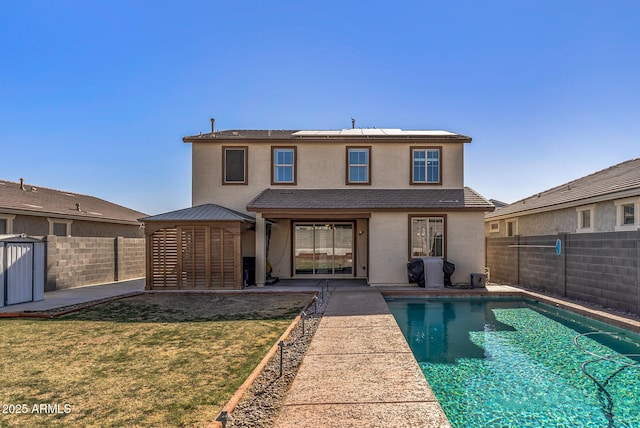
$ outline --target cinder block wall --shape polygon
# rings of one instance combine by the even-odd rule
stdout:
[[[118,237],[116,242],[117,250],[117,274],[115,280],[119,281],[128,279],[137,278],[145,276],[145,238],[128,238]]]
[[[634,313],[640,313],[640,287],[639,272],[640,232],[611,232],[609,233],[575,234],[568,235],[566,249],[566,281],[567,297],[593,302],[606,307]]]
[[[506,284],[518,284],[518,253],[516,249],[508,247],[518,243],[517,237],[500,237],[498,238],[486,238],[486,266],[490,268],[490,280],[493,282],[498,282]]]
[[[566,234],[504,238],[486,238],[487,265],[490,269],[492,282],[516,284],[524,288],[567,297],[622,311],[640,314],[640,231],[612,232],[577,234]],[[562,253],[557,257],[553,248],[524,247],[528,245],[553,245],[558,238],[562,240]],[[521,247],[508,247],[515,244]]]
[[[47,235],[46,253],[47,277],[44,291],[50,291],[87,285],[91,285],[144,276],[144,239],[138,238],[65,237]]]

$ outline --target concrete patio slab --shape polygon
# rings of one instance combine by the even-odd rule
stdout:
[[[379,290],[372,288],[339,287],[334,290],[324,314],[286,398],[275,424],[277,428],[331,427],[336,426],[365,427],[450,427],[448,420],[430,388]]]
[[[324,328],[321,324],[315,334],[314,338],[307,351],[309,355],[318,354],[361,354],[384,353],[406,352],[406,341],[400,331],[383,325],[368,327],[362,327]]]
[[[0,308],[0,313],[23,313],[45,311],[57,309],[64,307],[123,296],[144,292],[145,278],[136,279],[116,282],[92,286],[79,287],[53,291],[44,293],[44,300],[40,301],[11,305]]]
[[[434,395],[424,380],[424,376],[412,359],[412,354],[391,353],[393,354],[324,355],[308,356],[305,360],[306,369],[299,374],[299,378],[289,391],[290,398],[289,405],[295,405],[314,403],[357,403],[435,401]],[[409,384],[425,384],[424,388],[417,389],[405,387]],[[358,382],[346,381],[354,373],[358,373],[359,377]],[[374,387],[362,389],[362,385],[374,385],[383,387]],[[323,384],[323,388],[314,387],[319,384]],[[366,370],[359,369],[366,366]],[[400,371],[402,377],[397,376]]]
[[[405,428],[426,428],[447,427],[451,426],[437,402],[423,402],[389,403],[378,402],[376,403],[338,403],[324,404],[290,405],[284,407],[276,424],[280,428],[289,427],[293,428],[320,427],[380,428],[398,427]]]

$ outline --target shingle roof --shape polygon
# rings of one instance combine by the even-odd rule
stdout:
[[[216,204],[206,204],[197,206],[139,219],[144,222],[155,221],[236,221],[255,222],[254,218],[250,216],[230,209]]]
[[[29,184],[23,184],[15,182],[0,180],[0,212],[17,213],[28,215],[48,215],[60,217],[121,223],[138,223],[137,219],[146,215],[140,212],[91,196],[65,191],[46,188]]]
[[[640,191],[640,157],[610,167],[578,179],[531,196],[498,209],[492,213],[485,215],[489,218],[541,209],[553,209],[558,205],[574,203],[574,204],[585,203],[591,198],[605,197],[611,194],[613,198],[618,193],[636,190]]]
[[[355,129],[329,130],[224,130],[184,137],[183,142],[190,142],[224,140],[280,140],[285,139],[298,141],[302,140],[353,139],[405,140],[410,139],[424,139],[453,140],[457,142],[471,142],[471,137],[443,130],[408,130],[384,128],[357,128]]]
[[[490,211],[494,209],[493,204],[471,189],[467,187],[463,189],[266,189],[250,202],[247,206],[248,211],[309,209],[310,210],[332,210],[355,209],[361,210],[418,209],[444,209],[448,210],[469,209]]]

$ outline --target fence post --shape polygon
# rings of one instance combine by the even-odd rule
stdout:
[[[120,250],[121,245],[120,241],[121,237],[116,237],[114,241],[114,281],[119,281],[119,271],[120,253],[119,248]]]
[[[520,244],[521,246],[520,238],[520,234],[516,235],[516,246],[517,244],[516,251],[516,284],[520,286]]]

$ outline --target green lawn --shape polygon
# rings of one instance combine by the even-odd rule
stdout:
[[[215,419],[219,410],[245,379],[310,298],[309,294],[283,295],[246,295],[180,294],[168,293],[144,295],[108,303],[63,317],[50,320],[20,319],[0,319],[0,411],[0,426],[205,426]],[[16,414],[19,409],[27,413]]]

